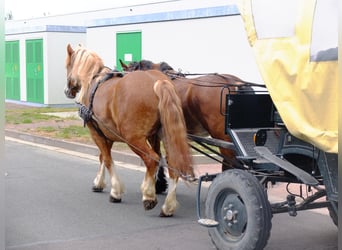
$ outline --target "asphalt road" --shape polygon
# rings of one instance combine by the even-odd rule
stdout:
[[[202,250],[215,249],[211,242],[206,229],[196,223],[195,198],[196,186],[188,186],[181,182],[177,190],[178,198],[180,205],[173,218],[159,218],[160,207],[166,196],[158,195],[159,203],[152,211],[144,211],[141,201],[140,186],[143,176],[142,167],[126,164],[119,165],[119,174],[125,183],[126,191],[121,204],[113,204],[108,201],[109,195],[108,188],[102,193],[91,193],[91,185],[96,172],[98,163],[95,156],[71,155],[55,148],[48,149],[6,140],[5,147],[5,176],[6,249],[39,250],[48,249],[55,250],[68,249],[79,250],[110,249],[121,250],[132,249],[141,250],[197,249]],[[338,231],[331,221],[329,216],[309,211],[301,212],[294,218],[284,214],[274,216],[272,222],[272,234],[266,249],[290,250],[330,250],[337,249]]]

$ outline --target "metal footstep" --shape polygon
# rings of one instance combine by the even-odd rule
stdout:
[[[216,221],[211,219],[205,218],[200,218],[198,221],[199,224],[206,227],[215,227],[219,225],[219,222]]]
[[[197,195],[197,212],[198,222],[201,226],[210,227],[215,227],[219,225],[219,222],[215,220],[207,218],[202,218],[201,216],[200,197],[201,185],[203,181],[208,182],[208,181],[212,181],[216,176],[216,174],[211,175],[207,174],[206,175],[200,176],[198,180]]]

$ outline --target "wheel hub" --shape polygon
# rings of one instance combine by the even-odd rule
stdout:
[[[223,202],[222,210],[221,212],[223,225],[222,229],[224,234],[229,235],[233,237],[241,237],[245,231],[247,224],[247,214],[245,206],[243,202],[237,194],[230,194],[228,195],[227,195]]]

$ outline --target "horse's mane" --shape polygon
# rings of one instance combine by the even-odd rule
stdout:
[[[139,70],[148,70],[155,69],[160,70],[160,71],[165,73],[165,71],[173,70],[173,69],[168,63],[164,62],[162,62],[158,64],[156,64],[149,60],[143,60],[139,61],[131,62],[128,66],[130,69],[134,71]]]
[[[128,67],[133,71],[140,70],[148,70],[152,69],[154,64],[153,63],[152,61],[146,60],[142,60],[140,61],[136,61],[129,63]]]
[[[102,59],[94,52],[87,49],[81,46],[80,46],[75,49],[73,54],[68,56],[66,61],[66,65],[72,67],[71,76],[75,77],[77,81],[81,83],[82,86],[79,95],[79,100],[83,100],[84,96],[89,88],[90,85],[94,76],[100,72],[104,68],[104,64]]]

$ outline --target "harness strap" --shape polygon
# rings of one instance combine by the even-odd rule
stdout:
[[[99,127],[98,123],[94,120],[94,115],[91,109],[86,106],[80,103],[76,103],[79,107],[79,115],[83,120],[83,127],[85,127],[87,123],[91,123],[92,124],[94,128],[101,137],[105,137],[104,133],[103,133]]]
[[[83,119],[84,123],[83,126],[85,127],[87,123],[93,120],[93,113],[92,111],[93,107],[93,103],[96,91],[100,85],[113,77],[123,77],[124,73],[114,70],[110,72],[109,72],[102,78],[98,81],[96,83],[93,87],[90,94],[89,101],[89,108],[83,104],[78,102],[75,103],[79,106],[79,116]],[[98,125],[93,122],[94,128],[98,131],[101,136],[103,135],[102,131],[100,132]],[[96,74],[93,78],[93,80],[99,76],[99,74]]]
[[[243,79],[236,80],[235,79],[233,83],[227,83],[219,81],[220,82],[210,81],[211,84],[206,84],[209,82],[206,80],[201,80],[194,78],[185,78],[188,76],[198,76],[196,75],[205,76],[211,75],[216,76],[218,76],[226,80],[230,78],[218,73],[183,73],[180,71],[176,72],[166,71],[162,72],[167,75],[172,79],[170,80],[180,79],[184,79],[189,80],[191,84],[196,85],[202,87],[216,87],[229,86],[241,88],[252,87],[261,87],[266,88],[266,85],[262,84],[255,83],[242,80]],[[242,84],[237,84],[236,82],[240,82]]]

